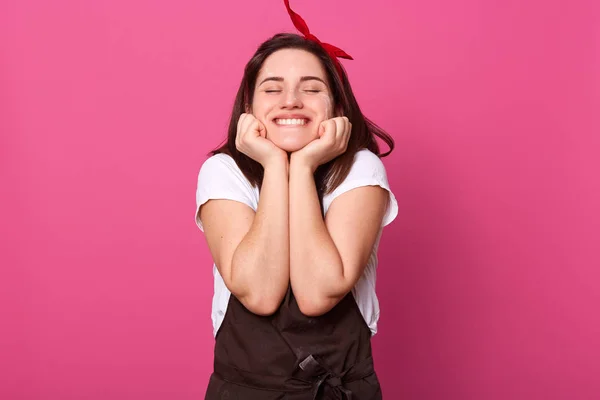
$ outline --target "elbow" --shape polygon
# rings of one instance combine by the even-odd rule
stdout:
[[[300,312],[304,315],[310,317],[317,317],[325,314],[331,310],[343,297],[338,298],[334,298],[322,296],[312,296],[309,298],[296,297],[297,302]]]
[[[254,314],[261,316],[269,316],[275,313],[279,308],[283,299],[283,296],[251,295],[244,298],[240,300],[247,309]]]
[[[294,292],[294,295],[301,313],[309,317],[317,317],[326,314],[338,304],[345,296],[349,295],[353,285],[341,279],[336,286],[332,285],[326,289],[317,287],[314,285],[307,291],[299,291],[300,293]]]

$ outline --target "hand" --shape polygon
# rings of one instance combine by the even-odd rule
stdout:
[[[319,126],[319,137],[308,144],[304,148],[292,153],[292,159],[308,167],[314,172],[319,166],[328,162],[346,151],[352,128],[352,124],[349,122],[348,117],[338,117],[323,121]]]
[[[251,114],[247,113],[242,113],[237,123],[236,147],[239,151],[261,164],[264,168],[273,160],[279,158],[287,160],[287,153],[278,147],[272,142],[266,138],[266,129],[262,123]]]

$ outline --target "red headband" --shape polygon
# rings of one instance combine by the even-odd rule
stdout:
[[[353,58],[345,52],[337,47],[330,44],[321,42],[317,37],[310,33],[309,29],[306,23],[303,18],[292,10],[289,5],[289,0],[284,0],[285,5],[294,25],[299,32],[307,39],[317,43],[323,47],[333,60],[340,75],[341,78],[342,74],[342,70],[341,65],[338,58],[343,58],[353,60]]]

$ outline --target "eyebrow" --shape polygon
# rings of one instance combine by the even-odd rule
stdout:
[[[311,80],[316,80],[321,82],[327,86],[326,82],[322,79],[318,77],[314,76],[304,76],[300,78],[300,82],[303,82]],[[284,78],[282,77],[268,77],[263,80],[262,80],[258,86],[259,86],[268,81],[284,82]]]

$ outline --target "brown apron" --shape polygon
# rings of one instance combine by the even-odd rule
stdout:
[[[231,294],[225,317],[216,336],[214,363],[214,372],[210,378],[205,400],[323,400],[327,399],[346,400],[380,400],[382,396],[380,386],[374,370],[371,355],[370,332],[350,292],[330,312],[318,317],[307,317],[300,312],[293,292],[289,289],[278,311],[270,316],[259,316],[247,310],[235,296]]]

